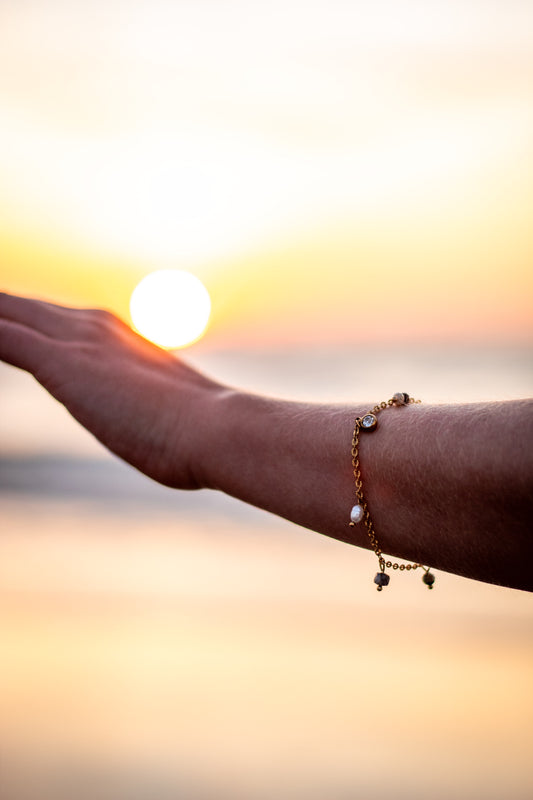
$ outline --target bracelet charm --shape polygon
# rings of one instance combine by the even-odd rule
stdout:
[[[353,505],[350,515],[350,519],[352,524],[357,524],[362,521],[364,514],[364,508],[359,504]]]

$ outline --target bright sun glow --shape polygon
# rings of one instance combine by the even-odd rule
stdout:
[[[130,302],[130,310],[133,323],[141,335],[164,348],[177,348],[185,346],[200,338],[204,332],[210,315],[211,303],[208,291],[198,278],[190,273],[178,270],[161,270],[152,273],[143,278],[133,291]]]

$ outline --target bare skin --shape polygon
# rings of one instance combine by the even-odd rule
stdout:
[[[354,495],[350,448],[354,419],[384,397],[351,406],[327,406],[281,401],[241,392],[208,379],[169,353],[151,345],[108,312],[72,309],[0,293],[0,359],[29,372],[110,450],[158,482],[179,489],[215,488],[318,532],[363,547],[369,547],[365,527],[347,525]],[[521,589],[533,590],[533,535],[533,400],[449,406],[418,405],[386,410],[379,416],[379,432],[361,437],[360,455],[366,497],[384,553],[465,576]]]

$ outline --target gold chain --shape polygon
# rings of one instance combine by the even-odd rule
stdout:
[[[355,526],[358,522],[362,521],[367,531],[371,546],[379,561],[380,571],[375,579],[379,591],[388,584],[389,578],[384,572],[385,568],[392,568],[393,570],[408,571],[420,568],[426,571],[423,580],[431,589],[435,579],[427,567],[417,562],[402,564],[385,559],[374,529],[367,503],[363,491],[359,455],[359,444],[360,432],[374,431],[377,425],[377,417],[382,411],[394,406],[401,406],[422,402],[409,397],[406,393],[396,393],[392,398],[375,406],[368,412],[362,416],[355,419],[351,451],[353,472],[357,499],[357,503],[352,510],[350,525]]]

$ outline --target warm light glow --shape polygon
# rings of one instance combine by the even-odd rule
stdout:
[[[383,0],[376,4],[347,3],[343,0],[272,0],[263,16],[246,0],[209,3],[210,25],[206,27],[205,2],[155,3],[131,0],[126,26],[122,2],[0,3],[0,275],[5,289],[77,306],[104,307],[126,318],[132,288],[148,271],[184,265],[207,281],[213,305],[210,327],[210,348],[313,347],[317,344],[361,345],[363,341],[513,342],[529,345],[533,336],[530,208],[533,204],[532,2],[489,3],[480,25],[479,2]]]
[[[183,347],[197,340],[204,332],[210,315],[211,303],[208,291],[198,278],[190,273],[178,270],[161,270],[152,273],[143,278],[133,291],[130,302],[130,309],[132,320],[136,328],[144,337],[161,346],[169,349]]]

